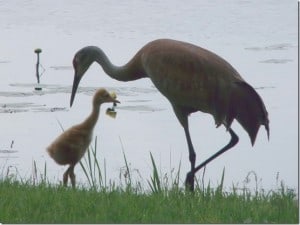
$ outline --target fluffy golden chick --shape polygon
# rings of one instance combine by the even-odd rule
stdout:
[[[98,89],[93,98],[93,105],[91,114],[81,123],[73,126],[65,131],[60,135],[51,143],[47,149],[49,154],[55,161],[57,163],[61,165],[70,165],[66,171],[63,176],[63,184],[66,186],[68,182],[68,178],[69,176],[73,187],[75,187],[75,181],[74,166],[78,163],[85,153],[91,141],[94,127],[97,122],[99,115],[100,111],[100,107],[102,103],[120,103],[116,98],[115,94],[110,94],[107,90],[103,89]]]

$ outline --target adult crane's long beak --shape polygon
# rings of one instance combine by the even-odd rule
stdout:
[[[70,106],[71,108],[75,97],[76,92],[81,79],[81,77],[75,74],[77,73],[75,71],[74,79],[73,83],[71,97],[70,102]]]

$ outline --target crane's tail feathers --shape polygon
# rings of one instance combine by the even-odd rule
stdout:
[[[254,145],[255,141],[260,125],[264,125],[267,132],[268,140],[269,138],[269,124],[268,113],[263,102],[261,98],[255,90],[250,85],[245,82],[237,82],[236,88],[232,95],[231,102],[230,102],[228,122],[231,123],[234,118],[238,119],[237,120],[247,132],[250,137],[252,145]]]

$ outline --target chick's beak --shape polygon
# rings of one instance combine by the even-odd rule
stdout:
[[[122,103],[116,99],[114,99],[113,102],[116,103]]]

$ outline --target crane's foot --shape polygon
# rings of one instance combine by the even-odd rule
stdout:
[[[186,190],[188,190],[192,192],[194,191],[194,174],[191,170],[189,173],[188,171],[185,182]]]

